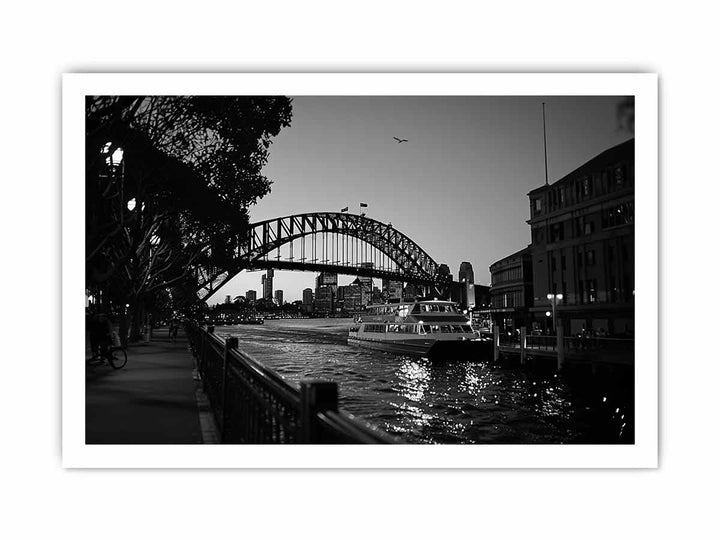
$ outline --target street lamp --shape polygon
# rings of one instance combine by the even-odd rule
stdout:
[[[557,302],[563,299],[563,294],[557,294],[547,293],[547,299],[551,302],[552,308],[553,331],[556,333],[557,332],[556,321],[556,314],[555,314]]]

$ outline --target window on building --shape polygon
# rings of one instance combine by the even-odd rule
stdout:
[[[590,250],[585,253],[585,258],[586,266],[591,266],[595,264],[595,252],[594,250]]]
[[[611,276],[608,281],[608,296],[610,302],[617,302],[617,287],[615,277]]]
[[[604,209],[602,213],[602,227],[606,228],[630,224],[634,223],[634,205],[632,201]]]
[[[561,259],[560,257],[561,263],[561,268],[562,270],[566,270],[566,258],[564,254],[561,254]]]
[[[594,223],[590,221],[584,222],[584,226],[583,231],[584,235],[589,235],[593,234],[594,230]]]
[[[623,297],[624,301],[628,302],[633,299],[633,291],[632,278],[629,276],[624,276],[623,281]]]
[[[582,196],[585,197],[589,197],[591,193],[591,185],[590,178],[587,177],[582,179]]]
[[[551,271],[554,272],[556,271],[556,258],[553,256],[550,257],[551,267]]]
[[[562,302],[563,304],[567,304],[568,299],[566,283],[564,280],[562,283],[562,292],[561,290],[563,297]]]
[[[582,304],[585,302],[584,293],[583,281],[579,279],[578,284],[578,303]]]
[[[542,212],[542,200],[541,198],[537,198],[533,200],[534,206],[534,211],[537,215],[538,214]]]
[[[616,187],[622,187],[625,182],[624,166],[616,166],[613,172],[614,176],[614,183]]]
[[[610,191],[610,171],[606,170],[602,172],[601,176],[601,180],[602,190],[606,193]]]
[[[564,223],[556,223],[550,226],[550,241],[555,242],[564,240]]]
[[[560,188],[558,191],[559,201],[560,206],[564,206],[565,204],[565,190],[564,188]]]
[[[597,283],[595,279],[587,280],[588,302],[593,303],[597,302]]]

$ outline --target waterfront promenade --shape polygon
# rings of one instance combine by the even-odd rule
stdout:
[[[86,367],[86,444],[201,444],[205,442],[214,442],[213,426],[204,420],[210,417],[203,412],[203,395],[200,389],[200,384],[193,376],[195,365],[184,334],[181,330],[174,344],[169,338],[167,329],[157,329],[151,342],[134,344],[128,348],[128,363],[123,369],[115,370],[106,364]]]

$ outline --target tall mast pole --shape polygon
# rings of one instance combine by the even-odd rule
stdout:
[[[547,154],[547,147],[546,132],[545,109],[545,102],[542,103],[543,117],[543,126],[544,148],[545,174],[545,181],[546,179],[545,185],[548,186],[548,177]]]

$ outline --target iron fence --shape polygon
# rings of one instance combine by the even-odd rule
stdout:
[[[215,335],[213,326],[202,328],[189,322],[186,330],[203,384],[220,431],[221,443],[273,444],[278,443],[335,444],[394,443],[398,442],[394,437],[346,413],[338,411],[338,392],[336,383],[324,381],[302,381],[299,389],[291,385],[276,373],[239,350],[237,338],[230,337],[223,339]]]
[[[556,350],[557,346],[557,336],[550,336],[530,335],[526,337],[526,349],[541,350],[548,351],[552,351]]]

